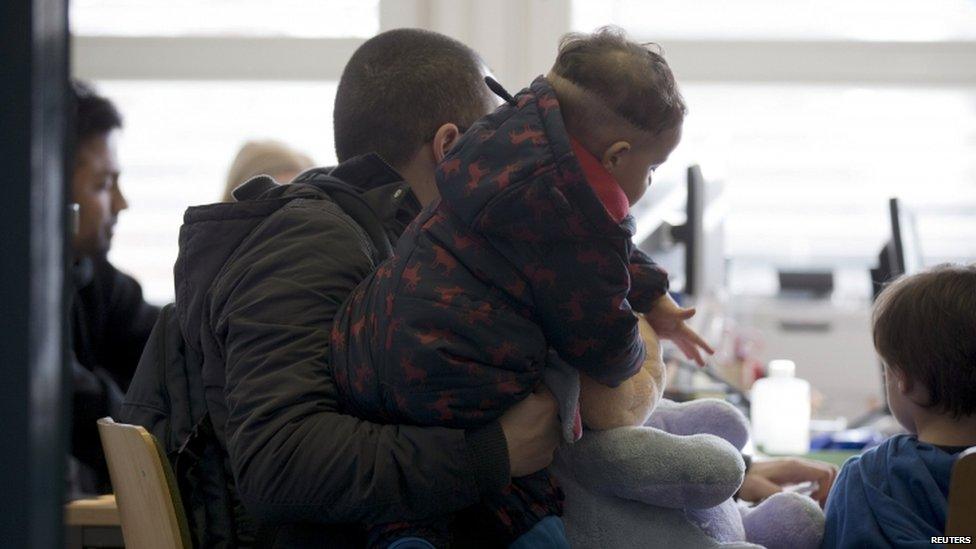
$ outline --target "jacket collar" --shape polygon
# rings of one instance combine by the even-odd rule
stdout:
[[[403,177],[387,163],[377,153],[369,153],[348,159],[332,169],[331,174],[340,179],[359,188],[365,192],[391,183],[403,182]]]
[[[570,136],[571,145],[586,179],[604,207],[616,223],[620,223],[628,214],[629,210],[628,198],[613,175],[602,166],[598,158],[590,152],[574,137]]]
[[[343,181],[362,190],[364,199],[371,207],[381,220],[386,231],[392,242],[396,241],[405,229],[422,210],[419,202],[411,189],[400,174],[375,153],[369,153],[348,159],[331,169],[329,173]]]

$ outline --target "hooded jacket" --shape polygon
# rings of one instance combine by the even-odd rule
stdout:
[[[349,292],[376,267],[377,255],[365,233],[324,191],[303,183],[315,177],[316,170],[304,173],[292,185],[278,186],[251,200],[189,208],[180,235],[180,253],[175,267],[176,313],[186,347],[202,357],[202,375],[207,408],[218,442],[225,448],[238,492],[249,513],[262,523],[312,523],[319,524],[381,522],[450,513],[480,501],[483,493],[500,490],[508,481],[509,467],[504,436],[497,422],[472,431],[404,426],[382,426],[338,413],[336,389],[329,366],[329,333],[334,314]],[[358,187],[394,242],[420,209],[407,184],[376,155],[364,155],[339,164],[330,174]],[[338,545],[332,534],[320,533],[318,542]]]
[[[376,420],[400,420],[462,427],[492,419],[536,388],[550,347],[571,365],[607,385],[617,385],[638,371],[645,354],[634,311],[646,312],[667,289],[667,275],[633,246],[634,220],[629,216],[615,222],[588,182],[566,131],[555,93],[546,79],[540,77],[508,104],[474,124],[437,169],[437,183],[442,198],[419,215],[397,243],[394,256],[357,288],[336,319],[333,334],[333,366],[343,400],[353,413]]]
[[[909,435],[896,435],[877,447],[847,461],[835,482],[827,503],[823,548],[931,547],[930,538],[936,536],[943,536],[947,514],[947,501],[952,468],[957,456]]]

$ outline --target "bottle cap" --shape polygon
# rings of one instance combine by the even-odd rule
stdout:
[[[769,362],[767,370],[767,375],[770,377],[795,377],[796,366],[794,360],[778,359]]]

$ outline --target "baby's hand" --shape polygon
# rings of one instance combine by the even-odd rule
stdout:
[[[694,308],[681,308],[668,293],[664,293],[654,304],[651,310],[644,316],[659,337],[673,341],[689,360],[693,360],[700,366],[704,366],[704,361],[701,354],[700,349],[705,351],[709,354],[714,354],[714,350],[693,330],[684,322],[693,317],[696,312]]]

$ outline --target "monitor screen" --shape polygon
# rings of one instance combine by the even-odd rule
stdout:
[[[889,210],[892,235],[893,270],[892,277],[919,272],[922,266],[921,253],[914,215],[902,205],[898,198],[890,198],[889,203]]]

